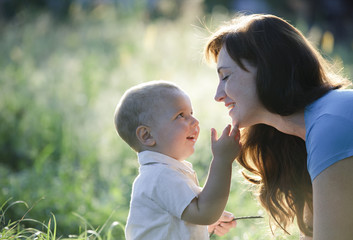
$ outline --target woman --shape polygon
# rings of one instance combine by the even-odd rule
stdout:
[[[259,200],[276,224],[286,231],[287,226],[296,219],[304,239],[346,239],[353,239],[353,120],[353,90],[339,90],[349,82],[334,72],[328,63],[298,30],[281,18],[271,15],[249,15],[236,18],[212,35],[205,49],[206,59],[216,61],[219,80],[215,100],[223,103],[230,109],[229,113],[235,127],[243,128],[241,140],[243,150],[237,160],[248,172],[243,174],[250,181],[259,186]]]

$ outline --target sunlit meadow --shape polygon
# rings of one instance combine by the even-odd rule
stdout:
[[[57,21],[46,13],[23,12],[14,20],[1,26],[0,45],[1,86],[0,91],[0,144],[1,148],[0,181],[0,239],[17,238],[22,234],[23,239],[124,239],[123,232],[128,212],[132,182],[139,172],[136,154],[116,135],[113,123],[113,115],[116,104],[126,89],[138,83],[161,79],[175,82],[190,95],[196,117],[200,120],[201,132],[194,156],[189,159],[197,172],[201,183],[205,181],[211,157],[210,140],[210,128],[214,127],[220,132],[231,121],[223,104],[214,102],[213,97],[218,81],[214,66],[204,63],[202,51],[206,38],[209,34],[206,26],[212,30],[220,23],[230,17],[227,12],[217,11],[210,15],[204,16],[200,8],[191,4],[175,19],[162,18],[150,19],[146,12],[139,8],[124,10],[101,5],[89,13],[75,6],[70,9],[71,20]],[[238,166],[234,164],[231,194],[226,210],[233,212],[236,216],[263,215],[265,219],[255,220],[240,220],[237,227],[224,237],[211,237],[215,239],[298,239],[297,228],[291,229],[291,237],[278,230],[273,237],[268,226],[268,218],[254,197],[250,185],[244,182]]]

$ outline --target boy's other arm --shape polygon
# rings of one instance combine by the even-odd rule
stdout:
[[[232,164],[239,152],[240,146],[239,142],[240,134],[238,128],[234,128],[231,132],[231,127],[229,124],[224,130],[221,137],[217,140],[217,133],[213,128],[211,132],[213,159],[211,163],[207,180],[205,185],[198,197],[194,198],[191,202],[185,209],[181,217],[182,220],[195,224],[204,225],[208,225],[212,224],[218,220],[222,214],[226,205],[228,199],[231,181],[232,169]]]
[[[224,211],[222,214],[222,216],[216,222],[211,225],[208,226],[208,232],[211,234],[215,234],[218,236],[223,236],[228,233],[231,229],[236,227],[237,223],[234,219],[234,215],[230,212]]]

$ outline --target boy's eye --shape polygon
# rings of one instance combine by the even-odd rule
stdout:
[[[184,113],[180,113],[177,117],[184,117]]]

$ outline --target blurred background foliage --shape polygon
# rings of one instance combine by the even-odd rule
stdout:
[[[343,69],[342,74],[351,77],[353,73],[352,36],[353,3],[348,0],[288,0],[284,1],[276,0],[190,0],[95,0],[0,0],[0,171],[0,203],[22,200],[32,207],[27,216],[43,223],[54,214],[57,221],[58,236],[77,234],[88,224],[96,229],[107,223],[119,223],[114,233],[115,239],[124,239],[123,230],[128,212],[132,182],[138,173],[136,154],[116,135],[113,123],[113,113],[118,100],[126,89],[141,82],[162,79],[175,82],[190,94],[196,114],[201,124],[201,134],[194,155],[189,159],[194,165],[201,183],[205,181],[211,156],[209,136],[211,126],[220,131],[230,120],[225,108],[212,100],[218,79],[214,67],[203,63],[202,48],[210,30],[214,30],[221,22],[228,20],[238,11],[253,13],[272,13],[288,20],[302,31],[320,50],[325,56],[339,64]],[[227,209],[238,216],[264,213],[241,176],[239,167],[235,163],[231,194]],[[291,237],[278,230],[273,238],[266,219],[262,220],[238,222],[238,227],[223,239],[298,239],[297,229],[293,227]],[[6,220],[21,219],[28,209],[22,206],[8,208]]]

